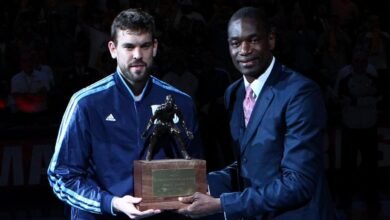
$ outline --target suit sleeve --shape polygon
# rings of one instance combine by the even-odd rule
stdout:
[[[230,192],[234,191],[238,189],[237,176],[237,162],[235,162],[223,169],[218,171],[210,172],[208,175],[208,181],[210,194],[214,197],[219,198],[222,193]]]
[[[56,196],[61,200],[74,207],[93,213],[101,214],[102,213],[112,213],[111,206],[112,195],[107,192],[102,190],[95,181],[91,177],[90,163],[91,145],[87,114],[80,106],[75,95],[71,100],[63,117],[57,139],[53,156],[48,169],[48,176],[49,182]]]
[[[318,87],[311,83],[302,84],[295,92],[290,92],[291,97],[286,104],[286,109],[282,117],[284,127],[276,137],[283,140],[283,154],[281,155],[280,166],[278,173],[276,177],[261,185],[251,186],[245,188],[243,192],[237,192],[225,193],[221,195],[221,202],[228,219],[232,219],[245,216],[256,216],[267,213],[275,213],[285,210],[294,209],[307,203],[316,192],[317,185],[323,170],[323,132],[325,127],[326,117],[325,109],[320,91]]]

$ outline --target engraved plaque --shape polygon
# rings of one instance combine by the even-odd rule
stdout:
[[[193,169],[171,169],[173,170],[165,169],[160,170],[152,170],[153,196],[160,197],[165,196],[165,197],[169,196],[173,196],[190,195],[196,192],[195,190],[196,188],[196,171]]]
[[[206,164],[205,160],[191,159],[193,160],[177,159],[167,159],[165,160],[154,160],[150,161],[142,160],[138,160],[134,161],[134,196],[143,198],[142,202],[138,206],[140,210],[155,209],[170,210],[182,208],[186,205],[178,201],[178,196],[187,196],[197,192],[207,193]]]

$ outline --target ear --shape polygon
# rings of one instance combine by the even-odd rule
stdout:
[[[108,44],[108,48],[110,52],[112,58],[115,59],[117,58],[117,52],[115,43],[113,41],[109,41]]]
[[[153,41],[153,57],[155,57],[157,53],[158,45],[158,41],[159,40],[155,39]]]
[[[275,31],[271,31],[268,36],[268,40],[271,52],[273,50],[274,50],[275,47],[276,35]]]

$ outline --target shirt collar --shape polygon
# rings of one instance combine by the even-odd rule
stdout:
[[[149,84],[150,78],[150,76],[144,87],[143,90],[140,95],[136,96],[132,91],[130,88],[129,84],[128,83],[122,74],[122,73],[119,67],[117,67],[117,70],[119,77],[132,97],[135,101],[140,101],[144,95],[145,91]]]
[[[243,77],[244,81],[245,88],[249,87],[250,85],[253,91],[256,96],[256,100],[259,95],[264,85],[270,74],[275,62],[275,58],[273,56],[270,64],[267,68],[265,72],[262,74],[256,79],[251,83],[248,82],[245,77]]]

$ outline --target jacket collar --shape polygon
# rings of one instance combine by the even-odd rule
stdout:
[[[142,100],[145,95],[147,94],[150,89],[151,85],[152,77],[150,76],[143,89],[140,95],[136,96],[130,88],[128,84],[118,68],[117,67],[117,71],[114,73],[114,77],[117,84],[121,93],[122,93],[133,100],[134,101],[138,101]]]

